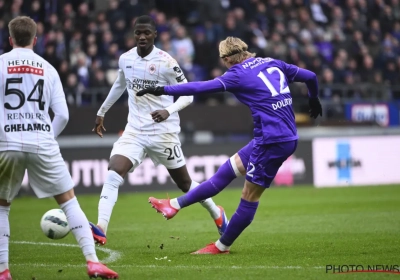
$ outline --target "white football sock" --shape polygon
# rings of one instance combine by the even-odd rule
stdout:
[[[170,199],[170,205],[174,208],[178,210],[182,209],[181,208],[178,202],[177,198],[173,198],[175,199]]]
[[[228,251],[230,248],[230,246],[227,246],[223,244],[218,240],[215,242],[215,246],[221,251]]]
[[[215,203],[211,198],[209,198],[207,199],[200,202],[200,203],[203,207],[207,209],[211,216],[214,220],[219,218],[221,216],[221,212],[220,210]],[[192,180],[192,182],[189,191],[195,188],[200,185],[200,184]],[[175,202],[179,205],[178,201]]]
[[[1,272],[9,268],[8,264],[9,260],[9,247],[10,229],[8,215],[9,217],[10,206],[0,206],[0,272]]]
[[[112,212],[114,206],[117,201],[118,195],[119,186],[123,184],[124,180],[119,174],[114,171],[110,170],[109,169],[106,180],[103,186],[99,202],[98,209],[98,224],[104,232],[106,234],[108,226]]]
[[[95,246],[91,230],[86,216],[80,207],[78,201],[75,197],[60,205],[60,207],[64,212],[67,218],[68,223],[72,233],[76,239],[87,261],[98,262],[98,260],[95,249]]]

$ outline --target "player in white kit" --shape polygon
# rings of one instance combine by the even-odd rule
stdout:
[[[161,164],[165,166],[173,180],[182,191],[186,192],[198,186],[197,182],[192,181],[188,173],[178,134],[180,130],[180,122],[178,111],[189,105],[193,100],[192,96],[179,97],[174,104],[173,96],[147,96],[143,98],[137,98],[136,93],[143,88],[188,82],[176,61],[167,53],[154,46],[154,40],[157,34],[154,20],[148,16],[140,16],[136,21],[134,27],[134,38],[138,46],[121,55],[119,62],[119,69],[118,76],[107,97],[98,112],[93,131],[102,137],[104,115],[123,93],[127,89],[129,96],[129,110],[128,121],[124,133],[115,143],[110,156],[109,169],[100,197],[98,221],[97,226],[91,223],[94,238],[98,244],[102,245],[106,244],[106,232],[113,208],[117,200],[119,186],[123,183],[126,174],[133,171],[143,160],[147,154],[156,165]],[[209,211],[221,235],[223,233],[228,223],[225,212],[221,206],[216,206],[214,201],[210,198],[200,203]]]
[[[36,43],[36,23],[28,17],[18,17],[9,22],[10,42],[13,50],[0,56],[1,77],[0,82],[0,216],[0,280],[12,280],[8,267],[9,259],[8,251],[10,234],[10,227],[8,218],[11,202],[19,192],[24,175],[27,169],[31,187],[38,198],[54,197],[60,207],[66,214],[71,231],[78,242],[87,261],[87,272],[90,277],[99,277],[103,279],[118,279],[118,274],[100,263],[97,257],[89,223],[74,194],[74,184],[61,155],[58,144],[55,139],[62,131],[68,122],[69,115],[65,97],[59,75],[52,65],[33,52],[33,47]],[[52,123],[48,112],[50,107],[55,115]]]

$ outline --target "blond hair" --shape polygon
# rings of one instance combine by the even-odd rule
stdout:
[[[248,47],[248,45],[240,39],[235,37],[227,37],[226,39],[220,42],[219,47],[220,58],[230,57],[230,62],[233,64],[241,63],[243,61],[251,57],[255,57],[256,55],[255,53],[251,53],[247,51]]]
[[[30,45],[36,35],[37,30],[37,26],[35,22],[29,17],[25,16],[18,16],[9,22],[8,26],[10,35],[16,45],[20,47],[25,47]]]

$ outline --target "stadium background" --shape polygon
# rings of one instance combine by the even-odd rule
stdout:
[[[179,62],[189,80],[205,80],[225,72],[217,55],[217,42],[230,34],[243,38],[258,55],[275,57],[315,71],[319,79],[324,115],[315,121],[308,119],[306,89],[300,84],[291,85],[294,107],[301,141],[295,154],[281,168],[272,188],[264,194],[253,222],[235,243],[229,256],[194,256],[188,255],[218,237],[214,224],[199,204],[188,207],[176,218],[166,222],[149,207],[148,197],[174,197],[181,194],[170,179],[162,165],[156,168],[149,159],[126,178],[113,213],[107,236],[107,245],[96,249],[100,259],[120,274],[121,279],[230,279],[327,279],[341,277],[348,279],[388,279],[397,277],[399,268],[400,184],[399,69],[400,9],[398,0],[121,0],[0,0],[0,52],[9,51],[7,22],[16,15],[29,15],[38,22],[38,43],[35,50],[54,65],[60,74],[69,105],[70,121],[58,140],[64,158],[75,182],[79,203],[90,221],[97,222],[98,202],[112,145],[125,126],[128,111],[126,94],[111,108],[105,119],[106,134],[103,140],[92,133],[96,113],[114,81],[119,54],[134,46],[131,35],[134,18],[145,13],[154,16],[158,26],[157,46],[171,53]],[[50,240],[40,231],[39,222],[45,211],[58,207],[53,199],[37,199],[33,197],[26,177],[19,197],[14,200],[9,218],[11,226],[10,263],[13,279],[87,279],[82,258],[72,233],[60,240]],[[249,110],[240,104],[228,92],[196,99],[194,103],[180,112],[182,128],[181,136],[188,169],[194,180],[201,181],[210,177],[219,165],[252,138],[252,123]],[[243,178],[236,180],[213,200],[226,210],[229,217],[235,212],[240,195]],[[390,270],[394,275],[375,273],[354,273],[350,276],[328,275],[334,273],[346,273],[351,265],[360,265],[363,269]],[[364,187],[327,188],[355,185]]]
[[[314,71],[320,81],[320,96],[324,109],[323,117],[315,121],[308,119],[307,89],[302,84],[292,84],[291,88],[301,142],[295,155],[285,163],[274,182],[275,186],[286,187],[309,185],[320,187],[345,185],[400,184],[400,173],[394,169],[400,165],[400,159],[390,155],[400,154],[399,110],[400,106],[400,4],[398,0],[309,0],[202,0],[120,0],[74,0],[8,1],[0,0],[0,53],[9,51],[7,23],[15,16],[28,15],[38,23],[38,40],[35,51],[56,67],[63,83],[70,112],[70,121],[59,140],[62,152],[76,184],[78,193],[100,193],[107,167],[107,162],[113,143],[124,128],[128,111],[126,93],[111,109],[105,119],[106,137],[101,139],[91,133],[97,110],[105,98],[116,76],[118,58],[122,53],[135,46],[132,36],[132,26],[137,15],[148,14],[153,16],[157,24],[158,37],[155,45],[168,52],[179,62],[189,81],[212,79],[225,71],[218,56],[218,42],[227,36],[236,36],[245,40],[256,55],[274,57]],[[208,179],[223,162],[252,138],[252,121],[248,109],[243,106],[229,93],[197,97],[194,103],[180,112],[182,129],[181,136],[190,174],[198,181]],[[129,175],[120,191],[159,190],[176,189],[163,166],[154,167],[150,160],[146,160],[134,173]],[[26,177],[22,194],[30,193]],[[235,186],[241,185],[238,178]]]

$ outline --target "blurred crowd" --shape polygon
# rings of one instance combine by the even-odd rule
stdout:
[[[156,46],[168,52],[178,61],[190,81],[211,79],[222,74],[225,70],[218,56],[218,42],[228,36],[240,37],[248,43],[250,51],[260,56],[267,56],[283,60],[313,71],[318,74],[321,87],[321,98],[329,100],[344,98],[368,98],[372,95],[378,98],[400,98],[396,93],[383,91],[384,85],[397,86],[400,82],[400,0],[106,0],[0,0],[0,35],[3,43],[0,47],[0,53],[10,50],[7,24],[14,16],[27,15],[34,19],[38,25],[36,52],[56,67],[61,77],[69,103],[81,106],[103,101],[116,76],[119,55],[135,46],[132,27],[136,17],[145,14],[151,15],[156,21],[158,34]],[[212,98],[208,96],[200,98],[195,101],[212,103],[235,102],[224,94]],[[292,90],[295,97],[307,94],[304,87],[294,86]],[[363,88],[360,83],[368,83]]]

